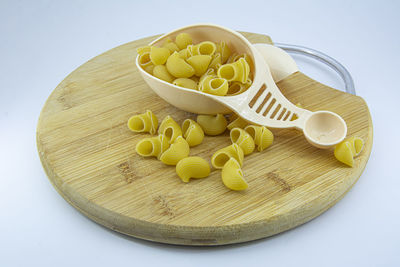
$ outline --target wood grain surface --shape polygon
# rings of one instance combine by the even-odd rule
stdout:
[[[141,158],[135,152],[135,144],[148,134],[134,134],[127,129],[126,122],[130,116],[151,109],[160,119],[169,114],[180,123],[187,118],[195,118],[194,114],[181,111],[168,104],[151,91],[140,76],[134,63],[137,47],[147,44],[156,37],[149,37],[114,48],[92,59],[75,70],[61,82],[49,97],[42,110],[37,127],[37,145],[41,161],[49,179],[57,190],[71,205],[96,222],[119,232],[143,239],[173,244],[196,245],[218,245],[248,241],[270,236],[300,225],[314,218],[335,204],[352,186],[360,176],[366,165],[371,151],[373,131],[369,110],[363,99],[328,87],[315,81],[301,73],[296,73],[279,82],[278,86],[286,97],[294,103],[301,103],[303,107],[314,111],[319,109],[330,110],[342,116],[348,124],[348,135],[356,135],[364,139],[366,144],[362,153],[356,160],[354,169],[347,167],[335,159],[332,150],[320,150],[308,144],[300,132],[293,130],[274,130],[275,140],[272,146],[264,152],[255,152],[245,157],[243,171],[250,187],[244,192],[229,191],[222,183],[219,170],[213,170],[209,178],[194,180],[185,185],[177,176],[174,167],[167,166],[155,159]],[[192,148],[190,154],[210,160],[212,153],[231,143],[227,131],[224,135],[206,138],[200,146]],[[252,42],[271,42],[267,36],[249,33],[242,33]]]

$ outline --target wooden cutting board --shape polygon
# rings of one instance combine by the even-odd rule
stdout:
[[[37,127],[37,143],[40,159],[51,182],[58,191],[71,205],[96,222],[121,233],[144,239],[173,244],[196,245],[217,245],[242,242],[270,236],[300,225],[314,218],[335,204],[352,186],[360,176],[365,167],[371,151],[373,134],[370,114],[364,99],[328,87],[315,81],[301,73],[295,73],[277,84],[285,96],[294,103],[300,103],[306,108],[312,110],[324,109],[336,112],[344,118],[348,126],[348,134],[362,137],[366,144],[362,153],[356,160],[354,169],[347,167],[335,159],[332,150],[320,150],[308,144],[300,132],[293,130],[274,130],[275,141],[269,149],[261,153],[253,153],[245,158],[243,171],[250,187],[244,192],[229,191],[222,183],[219,170],[213,170],[209,178],[194,180],[185,185],[176,175],[174,167],[165,165],[155,159],[141,158],[135,152],[135,144],[147,134],[135,134],[129,131],[126,124],[129,117],[150,108],[160,119],[169,114],[180,123],[187,118],[195,118],[194,114],[181,111],[168,104],[151,91],[140,76],[134,63],[137,47],[147,44],[156,37],[153,36],[116,47],[92,59],[75,70],[61,82],[49,97],[42,110]],[[209,160],[214,151],[230,144],[229,135],[227,131],[224,135],[206,138],[200,146],[192,148],[190,154],[200,156]],[[249,33],[242,33],[252,42],[272,42],[267,36]]]

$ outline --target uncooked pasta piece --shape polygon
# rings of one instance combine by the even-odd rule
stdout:
[[[235,158],[241,167],[243,165],[244,153],[240,146],[239,145],[235,143],[231,145],[218,150],[213,155],[211,159],[211,162],[213,166],[217,169],[222,169],[226,162],[231,158]]]
[[[362,139],[358,137],[353,136],[343,141],[335,146],[334,154],[337,160],[351,167],[353,167],[354,163],[354,157],[358,156],[362,150],[364,143]]]
[[[243,83],[239,82],[235,81],[236,82],[231,82],[227,92],[227,95],[237,95],[242,93],[247,90],[250,86],[251,84],[251,80],[247,81],[249,82]]]
[[[147,157],[152,156],[159,157],[164,151],[168,149],[169,145],[169,139],[163,135],[159,135],[159,136],[149,138],[145,138],[139,141],[136,146],[136,151],[140,156]]]
[[[177,163],[176,168],[176,172],[183,182],[187,183],[192,178],[204,178],[209,176],[210,172],[210,167],[208,162],[202,158],[200,157],[187,157],[182,159]]]
[[[158,78],[164,81],[171,83],[175,80],[175,77],[174,77],[170,74],[165,66],[166,65],[155,65],[153,69],[153,75]]]
[[[196,45],[192,46],[191,51],[192,55],[207,55],[211,56],[215,53],[216,49],[216,44],[210,41],[204,41]]]
[[[187,142],[182,136],[178,136],[176,139],[170,146],[167,150],[163,152],[159,158],[161,162],[162,162],[167,165],[175,165],[182,159],[188,157],[190,150],[189,146]]]
[[[179,125],[174,121],[172,117],[168,115],[168,116],[165,117],[161,123],[159,128],[158,131],[159,134],[162,134],[169,138],[171,144],[172,143],[178,138],[176,137],[182,136],[182,131]]]
[[[177,35],[175,41],[176,44],[180,50],[185,49],[187,46],[192,44],[192,38],[189,34],[185,33],[181,33]]]
[[[151,47],[150,56],[151,62],[155,65],[160,65],[165,64],[167,60],[170,55],[170,50],[166,48],[162,47],[160,47],[162,48],[153,46]]]
[[[189,57],[191,56],[189,54],[187,48],[184,49],[179,51],[178,53],[181,58],[185,60]]]
[[[227,124],[227,122],[225,118],[222,114],[219,114],[215,115],[198,115],[197,118],[197,122],[202,128],[205,134],[210,135],[217,135],[221,134],[225,131]]]
[[[231,118],[231,122],[227,125],[228,130],[232,130],[234,128],[240,128],[244,129],[249,123],[240,117],[235,114],[233,114]]]
[[[200,77],[202,75],[206,72],[211,61],[212,57],[208,55],[198,55],[194,56],[188,57],[186,61],[193,67],[195,71],[195,75]]]
[[[223,64],[227,63],[226,62],[229,58],[231,54],[231,51],[228,45],[223,41],[221,41],[221,42],[217,44],[217,47],[216,52],[220,54],[221,56],[221,63]]]
[[[173,75],[174,77],[179,78],[188,78],[194,75],[195,71],[194,68],[183,59],[181,58],[177,52],[174,52],[167,60],[166,66],[169,73]]]
[[[152,64],[151,65],[145,66],[144,69],[146,72],[152,75],[153,75],[153,71],[155,66]]]
[[[169,49],[171,54],[175,52],[175,51],[179,51],[179,49],[177,45],[169,38],[167,38],[162,47]]]
[[[230,189],[232,190],[239,191],[244,190],[248,188],[248,184],[243,177],[243,173],[241,169],[240,164],[234,158],[230,158],[223,167],[222,170],[221,174],[222,180],[225,186]]]
[[[237,144],[242,148],[244,155],[246,155],[250,154],[254,151],[255,147],[255,144],[253,138],[244,130],[240,128],[233,128],[230,132],[230,136],[232,143],[236,143]]]
[[[192,79],[188,78],[178,78],[171,82],[175,85],[186,88],[191,89],[192,89],[196,90],[198,85],[197,86],[197,82]]]
[[[186,119],[182,124],[182,129],[184,138],[185,138],[191,148],[192,147],[201,144],[204,138],[204,133],[200,125],[194,121],[190,119]]]
[[[152,65],[152,63],[150,57],[150,52],[145,52],[139,55],[139,65],[143,68],[148,67],[146,66]]]
[[[158,124],[158,120],[154,113],[153,114],[151,110],[147,110],[145,113],[133,116],[129,119],[127,124],[129,129],[134,132],[148,132],[151,134],[155,134],[157,130]]]
[[[218,77],[223,78],[229,81],[238,81],[242,83],[246,82],[249,76],[250,70],[250,66],[243,57],[233,63],[225,64],[220,67],[217,72]]]
[[[212,59],[209,65],[209,69],[210,68],[217,70],[218,70],[218,68],[222,65],[221,54],[219,53],[215,53],[212,57]]]
[[[199,84],[199,91],[201,91],[205,93],[222,96],[226,95],[227,92],[229,88],[228,82],[226,79],[220,78],[210,75],[209,76],[203,77],[203,78]]]
[[[245,131],[248,132],[253,139],[258,150],[260,152],[267,148],[273,143],[274,137],[271,131],[264,126],[260,126],[250,125],[245,127]]]
[[[143,53],[150,52],[151,50],[151,46],[145,46],[137,48],[137,50],[136,50],[139,55],[142,55]]]

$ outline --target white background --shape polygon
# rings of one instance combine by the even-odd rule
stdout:
[[[238,1],[202,1],[111,1],[0,1],[0,212],[0,266],[132,266],[380,266],[400,266],[400,222],[399,131],[399,95],[400,1],[394,1]],[[357,91],[368,103],[374,123],[374,145],[368,165],[356,185],[337,205],[307,224],[270,238],[248,243],[223,247],[195,248],[158,244],[127,237],[103,228],[85,217],[67,203],[52,187],[43,170],[36,151],[35,130],[40,111],[49,94],[65,76],[92,57],[121,44],[197,22],[211,22],[238,30],[268,34],[276,41],[308,46],[327,53],[345,65],[353,75]],[[342,89],[343,83],[331,72],[306,60],[300,60],[299,64],[303,72],[324,83]]]

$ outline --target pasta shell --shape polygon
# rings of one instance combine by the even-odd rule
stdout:
[[[239,145],[235,143],[231,145],[223,148],[215,152],[212,157],[211,160],[212,165],[217,169],[222,169],[226,162],[231,158],[235,158],[241,167],[243,164],[244,155],[243,151]]]
[[[218,135],[223,133],[226,130],[227,122],[225,118],[222,114],[221,114],[214,115],[198,115],[197,118],[197,122],[202,128],[205,134],[215,136],[213,135]]]
[[[179,161],[176,166],[176,172],[183,182],[189,182],[190,178],[204,178],[209,176],[210,172],[210,167],[208,162],[202,158],[200,157],[186,157]]]
[[[165,66],[166,65],[156,65],[153,69],[153,75],[158,78],[162,80],[167,82],[172,83],[175,78],[170,74]]]
[[[192,44],[192,38],[189,34],[185,33],[181,33],[176,36],[175,42],[179,49],[185,49],[187,46]]]
[[[143,52],[143,53],[139,55],[139,57],[138,62],[139,60],[139,65],[143,68],[145,68],[147,66],[152,65],[152,63],[150,57],[150,52]]]
[[[233,63],[227,64],[222,65],[218,70],[217,73],[218,77],[223,78],[229,81],[238,81],[242,83],[246,82],[249,76],[250,70],[250,68],[248,64],[244,58],[240,58],[239,60]]]
[[[147,157],[152,156],[159,157],[169,146],[169,139],[167,138],[163,135],[159,135],[159,136],[149,138],[145,138],[139,141],[136,146],[136,151],[140,156]]]
[[[174,52],[167,60],[166,66],[169,73],[171,73],[174,77],[181,78],[188,78],[194,75],[195,71],[194,68],[183,59],[181,58],[177,52]]]
[[[159,128],[158,131],[159,134],[162,134],[169,138],[170,142],[170,143],[174,142],[177,137],[182,136],[182,131],[179,125],[174,121],[172,117],[168,115],[168,116],[165,117],[161,123]]]
[[[181,136],[178,136],[176,139],[165,152],[163,152],[159,158],[161,162],[162,162],[167,165],[175,165],[182,159],[188,157],[190,149],[188,144],[186,140]]]
[[[248,188],[248,184],[243,177],[243,173],[240,167],[240,165],[234,158],[230,158],[226,163],[222,169],[221,175],[222,179],[223,182],[226,187],[232,190],[239,191],[244,190]]]
[[[212,58],[211,63],[210,61],[209,68],[211,68],[217,70],[222,64],[221,54],[219,53],[215,53]]]
[[[179,49],[177,45],[173,42],[172,41],[172,40],[168,38],[164,43],[162,47],[169,49],[171,54],[175,52],[175,51],[179,51]]]
[[[261,126],[250,125],[245,127],[245,131],[248,132],[253,139],[258,150],[260,152],[267,148],[273,143],[274,137],[271,131],[265,127]]]
[[[179,51],[178,53],[181,58],[185,60],[189,57],[191,56],[189,54],[187,48],[184,49]]]
[[[200,125],[194,121],[190,119],[186,119],[182,124],[182,130],[184,134],[184,137],[188,143],[190,147],[192,147],[201,144],[204,138],[204,133]]]
[[[143,53],[150,52],[151,50],[151,46],[145,46],[137,48],[137,50],[136,50],[139,55],[142,55]]]
[[[229,88],[228,82],[226,79],[214,77],[215,76],[206,76],[199,85],[199,90],[203,92],[215,95],[224,96],[227,92]]]
[[[334,154],[337,159],[338,160],[343,163],[351,167],[353,167],[354,163],[354,157],[358,156],[362,150],[364,141],[360,138],[356,137],[353,136],[343,141],[335,146]]]
[[[232,120],[227,126],[228,130],[232,130],[234,128],[240,128],[244,129],[248,124],[248,122],[243,119],[235,114],[233,115],[235,116]]]
[[[151,62],[155,65],[160,65],[165,64],[165,63],[170,55],[170,50],[166,48],[162,47],[157,47],[153,46],[152,48],[151,46],[150,56]]]
[[[192,89],[196,90],[198,85],[197,86],[197,82],[189,78],[178,78],[171,82],[175,85],[186,88],[191,89]]]
[[[242,148],[244,155],[246,155],[250,154],[254,151],[255,147],[255,144],[253,138],[244,130],[240,128],[233,128],[230,132],[230,136],[232,143],[236,143],[237,144]]]
[[[141,114],[132,116],[128,121],[127,125],[130,130],[134,132],[148,132],[151,134],[155,134],[158,126],[158,121],[157,117],[153,114],[151,110],[147,110],[146,113]]]
[[[195,55],[197,56],[192,56],[188,58],[187,57],[187,62],[194,68],[196,77],[197,76],[200,76],[204,74],[207,70],[212,58],[211,56],[207,55]]]
[[[204,41],[195,46],[195,47],[194,51],[198,51],[196,52],[200,55],[207,55],[211,56],[215,53],[216,49],[216,44],[210,41]]]

